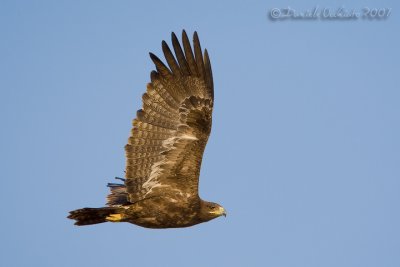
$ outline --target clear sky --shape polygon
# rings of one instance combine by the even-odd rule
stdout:
[[[341,8],[343,1],[148,1],[141,3],[133,1],[4,1],[0,2],[0,59],[1,179],[0,266],[7,266],[244,266],[309,267],[400,266],[400,76],[399,1],[353,1],[344,8],[393,8],[389,18],[378,20],[297,20],[271,21],[268,17],[269,9],[289,7],[300,11],[317,7]],[[141,108],[141,98],[153,67],[147,52],[161,55],[161,40],[170,41],[171,30],[180,33],[183,28],[190,34],[197,29],[203,48],[208,48],[214,72],[215,102],[212,134],[207,147],[201,173],[200,194],[204,199],[220,203],[228,210],[228,217],[186,229],[150,230],[127,224],[102,224],[89,227],[76,227],[66,217],[69,210],[87,206],[98,207],[105,204],[106,183],[124,174],[124,148],[137,109]]]

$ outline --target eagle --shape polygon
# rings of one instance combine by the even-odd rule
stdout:
[[[125,150],[126,154],[125,178],[115,177],[123,182],[117,183],[109,183],[110,193],[107,197],[106,207],[96,208],[84,208],[71,211],[68,218],[75,220],[75,225],[79,226],[96,224],[106,222],[128,222],[142,227],[159,229],[188,227],[211,220],[220,216],[226,216],[226,210],[219,204],[202,200],[198,192],[200,172],[203,154],[211,131],[213,106],[214,102],[214,89],[212,71],[209,56],[207,50],[202,51],[197,32],[193,33],[193,51],[185,30],[182,30],[182,47],[173,31],[171,35],[174,54],[166,42],[162,40],[162,48],[168,67],[155,55],[150,52],[150,57],[156,68],[150,75],[151,81],[142,97],[142,109],[138,110]]]

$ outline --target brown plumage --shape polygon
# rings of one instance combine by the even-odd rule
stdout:
[[[128,222],[141,226],[151,228],[162,228],[185,227],[208,221],[222,215],[226,215],[224,208],[218,204],[201,200],[198,194],[198,189],[200,170],[203,154],[211,129],[214,98],[213,80],[210,61],[206,49],[203,54],[196,31],[193,38],[193,51],[185,31],[182,32],[182,48],[175,34],[172,32],[172,44],[175,56],[165,41],[161,43],[168,67],[156,56],[150,52],[151,59],[155,63],[156,71],[151,72],[151,82],[147,86],[147,92],[142,96],[143,108],[137,111],[137,115],[133,122],[133,129],[125,147],[126,155],[126,164],[125,179],[120,178],[124,183],[108,183],[111,191],[107,198],[107,207],[99,208],[87,208],[71,211],[68,218],[76,220],[75,225],[86,225],[107,222]]]

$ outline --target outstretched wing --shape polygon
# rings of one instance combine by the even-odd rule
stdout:
[[[150,53],[151,58],[158,70],[151,73],[151,82],[147,86],[147,91],[143,96],[143,108],[137,112],[137,117],[133,121],[133,128],[126,147],[126,184],[130,202],[134,202],[150,197],[175,194],[188,198],[198,196],[198,182],[203,154],[211,129],[213,102],[213,81],[210,61],[206,49],[203,55],[196,31],[193,38],[194,55],[185,31],[183,31],[182,36],[183,51],[176,36],[172,32],[172,41],[175,57],[164,40],[161,44],[169,68],[157,57]]]

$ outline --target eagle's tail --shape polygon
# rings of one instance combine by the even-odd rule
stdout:
[[[118,215],[118,208],[114,207],[103,207],[101,208],[84,208],[72,211],[71,211],[69,216],[67,217],[70,219],[76,220],[75,225],[81,226],[85,225],[89,225],[101,223],[109,221],[116,221],[112,219],[116,215]]]

